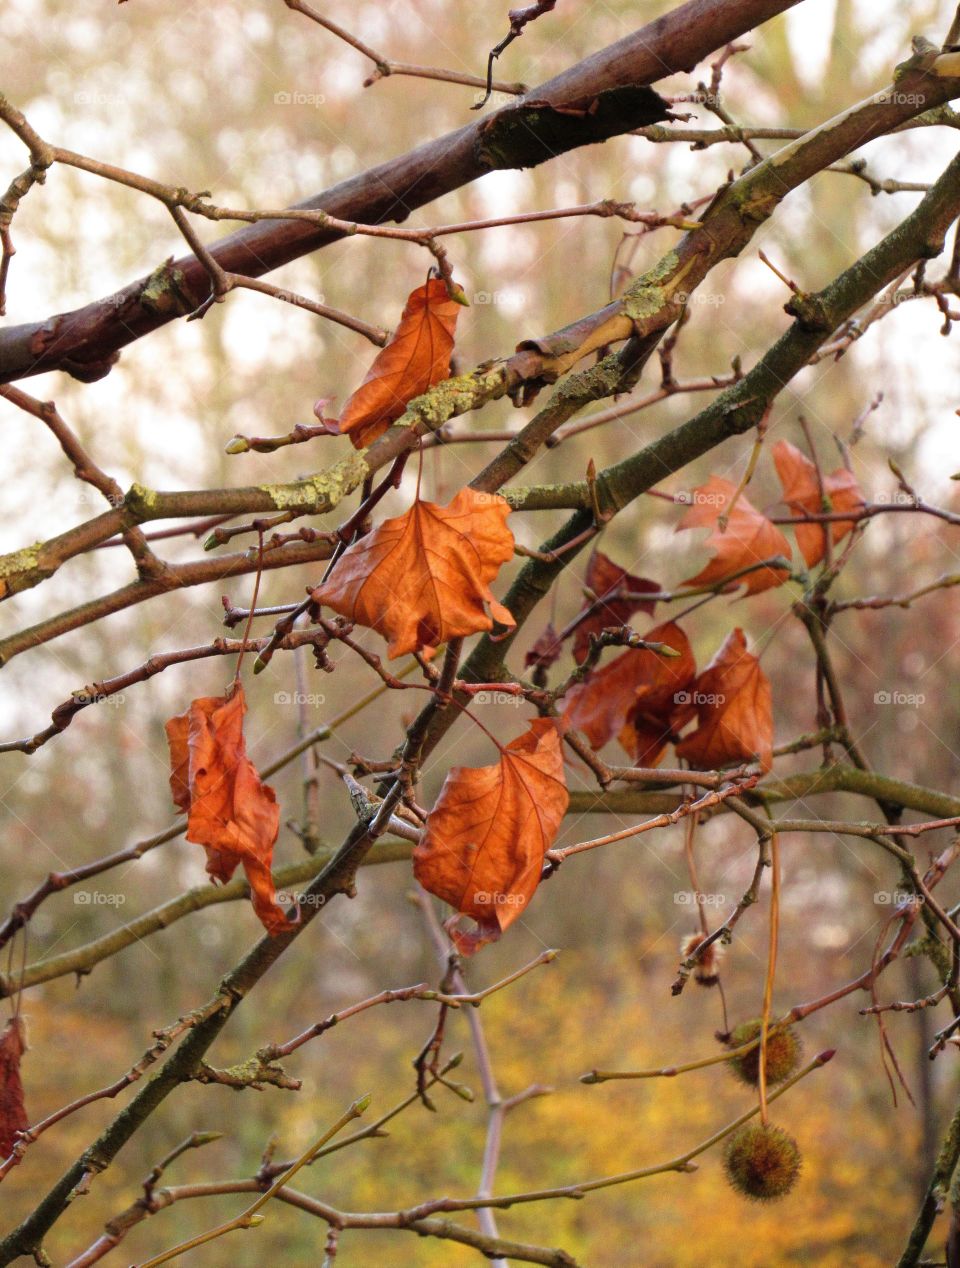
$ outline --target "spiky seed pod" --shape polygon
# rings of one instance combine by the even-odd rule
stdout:
[[[771,1086],[781,1083],[797,1070],[802,1054],[802,1042],[794,1027],[789,1026],[768,1034],[766,1057],[767,1084]],[[728,1063],[736,1077],[748,1085],[756,1087],[759,1081],[760,1045],[758,1044],[748,1052],[732,1059]],[[763,1019],[752,1019],[739,1024],[730,1034],[726,1044],[732,1049],[739,1048],[759,1037]]]
[[[699,986],[710,987],[717,985],[720,980],[719,967],[724,948],[718,939],[709,946],[697,962],[692,975]],[[705,936],[701,931],[687,935],[682,939],[680,947],[681,959],[687,960],[705,940]]]
[[[724,1166],[729,1183],[738,1192],[754,1200],[767,1201],[781,1198],[790,1192],[797,1181],[802,1165],[802,1158],[796,1140],[781,1128],[753,1121],[741,1127],[728,1138],[724,1151]]]

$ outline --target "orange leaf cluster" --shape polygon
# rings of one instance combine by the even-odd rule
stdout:
[[[656,767],[669,743],[675,741],[677,755],[701,770],[758,758],[765,770],[772,762],[773,725],[771,688],[755,656],[748,652],[742,630],[734,629],[709,665],[698,675],[691,646],[683,630],[671,621],[649,631],[645,638],[672,646],[680,656],[669,658],[646,649],[629,649],[590,676],[570,692],[563,718],[565,725],[581,730],[596,751],[615,736],[637,766]],[[695,717],[698,727],[685,738],[676,742],[676,735]]]
[[[398,326],[390,342],[378,353],[361,385],[348,399],[338,421],[339,432],[350,436],[352,444],[359,449],[370,445],[403,413],[408,402],[448,376],[456,323],[462,305],[450,297],[445,283],[439,279],[432,279],[409,295]]]
[[[555,837],[569,801],[564,775],[560,734],[554,720],[542,718],[502,750],[498,764],[479,768],[456,767],[449,771],[414,856],[415,877],[430,892],[453,906],[458,914],[447,926],[459,951],[469,955],[495,939],[524,911],[539,883],[545,854]],[[467,933],[456,927],[462,915],[473,918],[478,928]]]
[[[747,651],[743,631],[737,627],[727,638],[708,666],[697,676],[690,706],[690,715],[696,714],[698,728],[676,746],[677,755],[688,760],[694,768],[711,769],[730,763],[758,759],[764,770],[769,770],[772,763],[773,725],[771,688],[757,658]]]
[[[0,1162],[12,1153],[19,1132],[25,1131],[29,1124],[24,1102],[24,1093],[20,1073],[21,1058],[27,1047],[23,1021],[20,1016],[13,1016],[8,1021],[0,1038]]]
[[[430,655],[447,640],[493,629],[494,621],[512,628],[515,623],[509,611],[493,597],[489,584],[513,553],[514,539],[505,522],[511,508],[503,498],[464,488],[447,507],[419,500],[403,515],[387,520],[344,552],[327,581],[312,591],[314,602],[327,605],[356,623],[378,630],[388,639],[390,659],[415,650]]]
[[[794,513],[818,514],[824,509],[816,468],[813,462],[788,441],[779,441],[772,451],[778,477],[783,488],[784,500]],[[854,529],[855,521],[833,521],[829,525],[809,524],[793,525],[799,547],[808,567],[813,567],[824,558],[826,551],[826,528],[830,527],[832,543],[836,543]],[[842,467],[823,478],[823,492],[828,496],[833,512],[857,511],[864,506],[864,499],[855,477],[848,469]]]
[[[573,655],[577,663],[582,663],[588,653],[591,635],[598,634],[605,628],[624,626],[636,611],[642,611],[652,616],[655,609],[655,601],[626,599],[620,596],[619,591],[657,593],[661,589],[657,583],[630,574],[601,552],[595,549],[590,559],[584,584],[602,601],[593,612],[578,625],[574,641]]]
[[[696,668],[693,653],[685,633],[677,624],[670,622],[656,627],[644,636],[648,641],[664,643],[681,653],[678,657],[667,657],[647,649],[629,649],[595,672],[569,693],[563,720],[570,726],[583,731],[593,748],[599,749],[616,735],[638,765],[652,766],[657,764],[672,735],[672,718],[677,709],[677,696],[685,692],[694,679]]]
[[[706,586],[721,581],[742,569],[776,556],[791,557],[791,547],[782,532],[741,494],[734,500],[737,491],[732,482],[712,474],[707,483],[694,490],[693,503],[677,527],[677,531],[690,528],[707,527],[713,529],[706,543],[715,550],[715,557],[703,570],[683,584]],[[741,578],[747,594],[751,595],[782,584],[788,576],[787,570],[774,568],[759,568]],[[725,514],[727,518],[725,528],[717,522]]]
[[[196,698],[185,713],[171,718],[166,724],[171,760],[170,786],[175,804],[188,816],[187,839],[206,848],[208,873],[215,882],[228,882],[238,865],[242,865],[250,886],[254,910],[271,936],[290,927],[282,910],[276,903],[271,871],[273,848],[279,832],[279,810],[273,788],[263,783],[246,754],[242,720],[247,708],[242,687],[238,682],[225,696]]]

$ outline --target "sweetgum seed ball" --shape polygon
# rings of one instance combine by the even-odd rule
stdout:
[[[729,1183],[738,1192],[751,1199],[762,1201],[778,1199],[789,1193],[794,1186],[800,1173],[802,1162],[800,1151],[795,1139],[781,1128],[754,1122],[740,1128],[728,1138],[724,1151],[724,1166]]]
[[[772,1086],[782,1082],[795,1072],[799,1065],[802,1052],[802,1042],[793,1026],[768,1034],[766,1057],[767,1084]],[[728,1063],[736,1077],[745,1083],[755,1087],[759,1081],[760,1044]],[[728,1045],[731,1049],[735,1049],[759,1037],[762,1025],[762,1019],[752,1019],[737,1026],[730,1034]]]

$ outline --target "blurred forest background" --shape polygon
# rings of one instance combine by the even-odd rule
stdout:
[[[210,191],[222,206],[277,206],[296,200],[469,120],[475,89],[395,76],[364,90],[366,59],[278,3],[7,0],[3,13],[5,92],[47,139],[170,183]],[[680,938],[695,928],[679,827],[570,861],[506,937],[467,969],[472,988],[491,983],[551,945],[562,955],[482,1007],[503,1095],[540,1081],[555,1090],[509,1115],[497,1190],[558,1185],[661,1161],[691,1146],[746,1108],[751,1095],[722,1066],[678,1079],[583,1087],[577,1077],[591,1067],[640,1068],[710,1054],[723,1021],[718,993],[693,989],[670,999]],[[803,1025],[806,1052],[837,1046],[839,1057],[778,1104],[778,1120],[797,1137],[806,1158],[801,1184],[782,1205],[749,1205],[724,1185],[715,1152],[691,1175],[664,1175],[567,1203],[519,1208],[498,1216],[503,1235],[564,1246],[589,1265],[886,1265],[901,1249],[958,1085],[955,1051],[926,1060],[935,1015],[892,1016],[888,1028],[917,1103],[891,1102],[875,1026],[857,994]],[[172,489],[286,480],[327,462],[346,440],[228,458],[223,447],[235,433],[278,434],[309,420],[317,396],[347,397],[372,358],[366,341],[307,313],[244,291],[192,324],[173,323],[130,348],[108,378],[87,386],[51,374],[25,386],[57,407],[118,482]],[[5,755],[0,768],[0,909],[5,911],[54,868],[72,867],[159,831],[172,820],[163,721],[198,695],[221,692],[227,668],[217,661],[175,668],[93,710],[35,756]],[[290,1157],[364,1091],[382,1111],[413,1089],[412,1059],[432,1026],[432,1010],[416,1002],[364,1013],[287,1060],[301,1093],[188,1086],[171,1098],[47,1241],[56,1262],[66,1261],[137,1195],[137,1179],[192,1130],[222,1131],[224,1138],[176,1162],[170,1181],[252,1175],[271,1135]],[[83,980],[59,979],[26,994],[31,1047],[23,1066],[32,1119],[125,1071],[149,1043],[151,1030],[201,1002],[260,931],[247,904],[210,906],[105,962]],[[853,457],[860,488],[876,501],[895,490],[891,455],[930,500],[955,508],[958,349],[931,303],[902,305],[838,362],[807,369],[774,407],[775,436],[802,443],[798,415],[810,418],[823,461],[881,391]],[[761,247],[805,289],[823,285],[905,215],[918,195],[878,196],[853,176],[827,172],[790,197],[742,257],[714,271],[676,352],[678,378],[727,373],[735,355],[748,367],[786,325],[784,288],[756,257]],[[725,103],[738,122],[802,128],[883,86],[918,31],[940,41],[956,6],[946,1],[810,0],[755,34],[724,75]],[[380,989],[438,977],[405,862],[364,870],[355,902],[339,902],[302,938],[220,1040],[213,1060],[222,1067]],[[838,630],[856,734],[886,773],[952,790],[960,757],[956,590],[914,610],[846,613]],[[28,321],[107,294],[182,248],[168,214],[145,197],[58,166],[20,211],[7,320]],[[456,276],[474,302],[459,320],[457,362],[468,367],[605,303],[622,223],[583,217],[448,239]],[[859,975],[869,964],[897,875],[871,844],[823,835],[785,839],[782,951],[776,1005],[782,1010]],[[745,152],[726,144],[697,152],[625,136],[528,171],[494,174],[423,209],[412,223],[434,224],[616,197],[665,213],[714,190]],[[2,674],[3,739],[32,732],[73,688],[223,632],[221,593],[247,606],[252,577],[145,603],[17,659]],[[487,1111],[444,1094],[435,1118],[416,1105],[391,1124],[390,1137],[339,1152],[301,1177],[304,1188],[348,1210],[388,1209],[477,1186]],[[322,10],[392,58],[482,73],[487,51],[506,31],[506,5],[434,0],[331,0]],[[180,839],[101,879],[110,903],[53,898],[30,924],[30,960],[77,946],[204,880],[202,852]],[[13,549],[100,509],[37,422],[0,402],[6,440],[2,550]],[[424,275],[426,255],[408,244],[342,240],[270,278],[387,328]],[[811,662],[785,586],[737,607],[714,602],[696,625],[698,662],[705,663],[735,622],[759,643],[773,688],[778,743],[814,728]],[[263,763],[378,684],[356,667],[326,676],[283,656],[248,686],[250,755]],[[536,84],[673,6],[648,0],[563,0],[505,53],[497,74]],[[890,515],[873,521],[841,584],[840,597],[906,590],[955,567],[960,538],[935,520]],[[704,562],[701,542],[674,532],[681,510],[647,497],[615,520],[602,548],[627,569],[672,587]],[[548,450],[536,465],[536,480],[579,479],[590,457],[601,467],[689,415],[703,398],[678,397]],[[3,1225],[9,1228],[118,1109],[107,1100],[48,1132],[4,1184]],[[197,1263],[320,1263],[321,1222],[277,1206],[259,1230],[215,1244]],[[128,579],[126,553],[101,549],[3,608],[6,632]],[[751,876],[755,846],[748,825],[724,815],[700,829],[702,888],[735,904]],[[723,971],[731,1023],[759,1014],[767,936],[766,897],[742,922]],[[449,1243],[359,1231],[343,1237],[338,1263],[468,1266],[476,1253]],[[956,146],[949,130],[917,130],[874,142],[865,152],[874,176],[930,181]],[[241,1209],[237,1197],[182,1203],[141,1224],[117,1255],[143,1259]],[[410,703],[401,694],[357,715],[328,742],[331,757],[389,748]],[[491,760],[478,730],[461,722],[429,760],[423,794],[429,805],[448,766]],[[478,447],[432,450],[423,470],[425,495],[445,500],[476,470]],[[321,771],[321,836],[337,844],[353,818],[336,776]],[[916,998],[936,987],[927,963],[906,958],[883,979],[882,998]],[[731,441],[669,489],[743,471],[750,443]],[[303,768],[294,763],[275,779],[284,820],[302,818]],[[265,574],[261,602],[287,602],[318,577]],[[616,817],[567,817],[560,844],[617,829]],[[501,400],[470,422],[497,432],[530,416]],[[558,585],[557,625],[581,605],[582,567]],[[632,268],[653,262],[675,232],[667,228],[636,240]],[[481,716],[506,741],[519,731],[518,710],[489,704]],[[511,526],[525,545],[538,546],[556,521],[542,512]],[[479,1087],[464,1019],[451,1018],[452,1045],[466,1051],[461,1077]],[[0,134],[4,181],[24,166],[21,146]],[[760,507],[779,497],[766,461],[750,497]],[[282,827],[276,863],[304,857],[298,836]],[[920,706],[878,706],[877,691],[920,695]],[[688,93],[708,70],[657,85],[663,93]],[[168,558],[197,557],[199,543],[174,540]],[[383,505],[391,515],[407,504],[410,483]],[[552,612],[523,632],[528,647]],[[574,765],[571,790],[591,786]],[[655,358],[640,387],[656,385]]]

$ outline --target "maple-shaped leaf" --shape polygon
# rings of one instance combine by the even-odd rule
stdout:
[[[677,728],[677,716],[687,702],[696,672],[695,657],[685,634],[675,623],[669,623],[651,632],[647,637],[651,641],[663,642],[679,651],[681,655],[676,659],[641,650],[639,654],[651,658],[656,663],[645,662],[645,680],[638,685],[633,705],[627,712],[624,724],[618,734],[619,741],[637,767],[656,767]]]
[[[415,650],[432,655],[439,645],[451,639],[493,629],[494,621],[511,628],[516,624],[508,610],[493,597],[489,584],[513,553],[514,539],[505,522],[511,508],[503,498],[463,488],[446,507],[418,499],[404,515],[387,520],[345,551],[326,581],[311,592],[314,602],[327,605],[354,622],[377,630],[388,639],[390,659]]]
[[[756,657],[747,651],[745,636],[739,627],[732,631],[709,664],[696,679],[691,695],[690,712],[697,717],[697,729],[677,744],[676,753],[698,769],[714,769],[730,763],[759,759],[762,769],[769,770],[772,763],[773,725],[771,686]]]
[[[685,633],[675,622],[668,622],[654,628],[643,636],[647,641],[664,643],[680,653],[678,657],[669,657],[647,649],[629,649],[589,676],[570,692],[563,718],[566,724],[583,732],[593,748],[598,750],[616,735],[637,764],[648,766],[656,764],[670,739],[671,716],[677,708],[678,701],[692,684],[696,671],[694,655]]]
[[[779,529],[750,503],[743,493],[736,497],[736,485],[721,477],[712,474],[707,482],[693,491],[692,504],[675,531],[706,526],[713,530],[705,543],[715,550],[715,557],[701,572],[682,583],[688,585],[706,586],[720,581],[745,568],[777,556],[789,559],[792,553],[788,541]],[[745,574],[742,579],[747,596],[783,584],[788,575],[786,569],[762,568]],[[727,520],[724,528],[718,522],[726,513]]]
[[[20,1072],[21,1059],[27,1047],[23,1019],[18,1015],[9,1019],[0,1038],[0,1161],[9,1157],[17,1140],[17,1134],[26,1130],[29,1124],[24,1102],[24,1093]]]
[[[242,687],[238,682],[225,696],[196,698],[187,711],[166,722],[171,761],[170,785],[175,804],[188,816],[186,839],[206,847],[207,871],[214,881],[228,882],[238,865],[242,865],[250,886],[253,908],[268,932],[274,936],[290,927],[284,913],[276,903],[271,871],[273,848],[279,832],[279,810],[273,788],[263,783],[246,754],[242,720],[247,708]]]
[[[362,384],[347,400],[338,421],[338,432],[349,435],[355,448],[364,448],[378,438],[404,412],[408,402],[448,376],[456,323],[462,304],[450,298],[445,283],[439,279],[432,279],[411,292],[392,339],[376,356]]]
[[[458,914],[447,926],[458,949],[466,955],[499,938],[502,932],[524,912],[540,881],[545,852],[553,842],[569,801],[564,775],[560,734],[555,720],[540,718],[502,750],[498,764],[478,768],[458,767],[449,770],[419,845],[414,849],[414,873],[423,887],[455,908]],[[461,916],[471,917],[478,926],[467,932],[456,928]]]
[[[778,477],[783,488],[784,500],[794,513],[818,514],[824,510],[815,465],[790,442],[781,440],[773,448],[772,452]],[[824,558],[826,551],[826,527],[830,528],[833,543],[837,543],[855,527],[855,521],[832,521],[829,525],[799,523],[793,525],[798,545],[808,567],[813,567]],[[833,512],[860,510],[866,503],[853,473],[842,467],[823,478],[824,493],[828,496]]]
[[[636,611],[641,611],[653,616],[656,601],[625,599],[617,592],[642,593],[658,593],[661,587],[655,582],[632,575],[615,563],[599,550],[595,550],[588,563],[585,584],[601,601],[590,616],[577,626],[572,653],[577,663],[582,663],[588,653],[591,635],[599,633],[607,627],[625,625]]]

